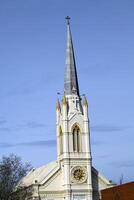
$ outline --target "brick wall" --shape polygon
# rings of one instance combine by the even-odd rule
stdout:
[[[110,188],[106,189],[101,191],[102,200],[134,200],[134,182],[129,182],[131,183],[128,183],[120,185]]]

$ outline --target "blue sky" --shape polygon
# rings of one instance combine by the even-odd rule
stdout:
[[[68,14],[71,18],[71,26],[80,88],[81,94],[86,94],[89,102],[89,111],[90,119],[93,165],[104,174],[108,178],[118,182],[123,173],[124,181],[134,181],[134,85],[134,0],[79,0],[75,1],[67,0],[1,0],[0,3],[0,157],[14,153],[22,157],[24,161],[30,161],[34,167],[42,165],[56,158],[55,108],[57,97],[57,92],[63,93],[64,70],[66,42],[66,27],[65,18]]]

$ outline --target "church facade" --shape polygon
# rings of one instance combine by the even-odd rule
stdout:
[[[13,195],[16,195],[18,199],[25,200],[34,200],[32,199],[41,200],[101,200],[100,190],[111,187],[114,185],[98,172],[92,165],[91,147],[90,140],[90,130],[88,112],[88,103],[86,97],[81,98],[80,94],[75,61],[72,38],[71,34],[69,18],[67,18],[67,38],[66,57],[65,66],[64,89],[64,94],[61,103],[58,99],[56,106],[56,119],[57,141],[57,160],[38,168],[34,169],[25,177],[19,182]]]

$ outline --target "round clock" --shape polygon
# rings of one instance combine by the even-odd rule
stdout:
[[[72,182],[77,183],[82,183],[86,181],[87,179],[87,171],[85,167],[77,166],[73,168],[71,172]]]

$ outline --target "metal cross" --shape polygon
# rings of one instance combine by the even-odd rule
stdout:
[[[70,17],[68,16],[66,17],[67,23],[68,24],[70,24]]]

